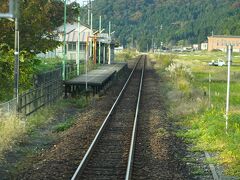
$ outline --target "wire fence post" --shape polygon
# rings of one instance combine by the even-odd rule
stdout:
[[[228,67],[227,82],[227,89],[226,102],[226,106],[225,121],[225,130],[227,134],[228,132],[228,122],[229,116],[228,118],[229,114],[229,105],[230,89],[230,71],[232,56],[232,45],[227,45],[227,55]]]

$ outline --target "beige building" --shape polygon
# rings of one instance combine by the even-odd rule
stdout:
[[[201,50],[207,50],[208,48],[208,43],[206,42],[202,43],[201,44]]]
[[[226,52],[227,47],[226,46],[230,44],[231,45],[233,45],[233,52],[240,52],[240,36],[233,36],[217,35],[212,35],[214,36],[209,36],[208,39],[208,51],[210,51],[215,50],[213,49],[220,50]]]
[[[87,37],[91,36],[93,33],[90,28],[87,27],[83,25],[80,25],[80,29],[78,31],[78,23],[75,23],[71,24],[67,23],[66,26],[66,52],[67,60],[72,60],[76,61],[77,59],[78,40],[80,41],[79,43],[80,47],[79,48],[80,52],[80,56],[79,59],[83,61],[86,57],[86,52],[85,54],[86,48]],[[63,57],[63,46],[59,46],[56,50],[56,55],[59,57]],[[58,29],[60,33],[59,39],[62,43],[64,38],[63,34],[64,26],[62,26]],[[80,35],[79,40],[78,37],[79,33]]]

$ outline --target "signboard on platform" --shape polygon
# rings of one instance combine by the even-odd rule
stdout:
[[[2,8],[6,10],[4,12],[0,12],[0,18],[14,18],[14,9],[15,1],[17,0],[10,0],[8,1],[8,5],[7,8],[9,9],[5,9],[4,7]],[[5,5],[1,3],[0,6],[1,8],[1,5]]]
[[[110,36],[106,33],[100,33],[98,36],[98,41],[102,43],[109,44],[111,43],[111,37],[108,37]]]

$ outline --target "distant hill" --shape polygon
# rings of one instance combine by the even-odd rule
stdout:
[[[240,35],[240,4],[239,0],[113,0],[95,0],[93,3],[94,23],[95,27],[98,27],[98,19],[99,15],[102,15],[104,29],[108,28],[108,21],[112,22],[116,37],[118,37],[121,44],[125,46],[136,46],[142,50],[149,47],[150,49],[153,41],[159,47],[162,41],[165,45],[170,44],[178,44],[199,43],[205,41],[207,36],[213,33],[215,34]]]

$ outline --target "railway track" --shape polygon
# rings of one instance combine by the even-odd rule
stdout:
[[[138,60],[129,77],[120,93],[108,114],[94,139],[85,155],[77,169],[72,177],[72,180],[79,179],[130,179],[131,177],[135,145],[136,134],[138,114],[142,85],[143,80],[146,57],[144,54]]]

